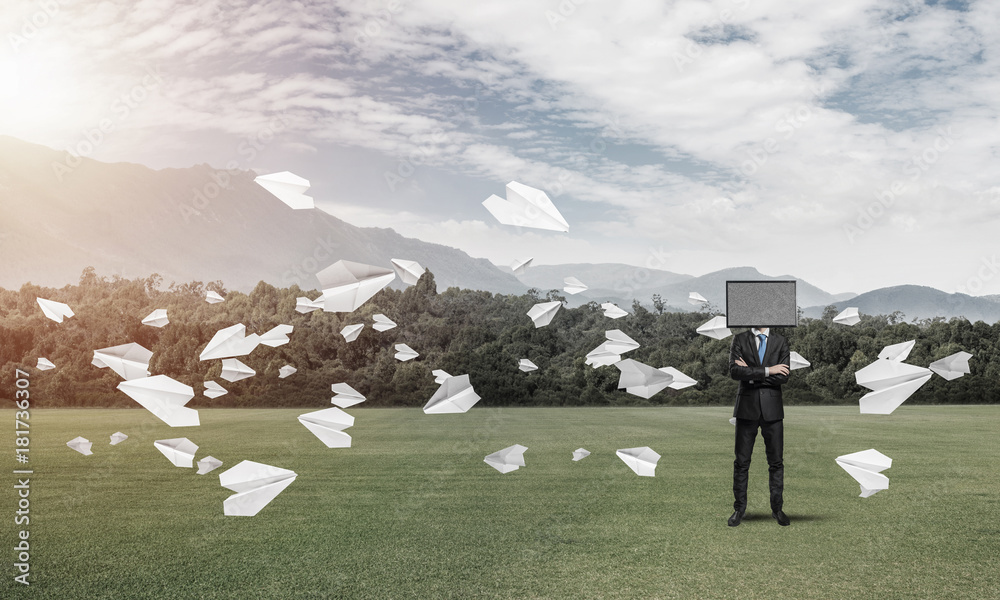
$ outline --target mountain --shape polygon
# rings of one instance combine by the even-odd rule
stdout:
[[[563,279],[571,275],[587,285],[589,289],[568,298],[572,303],[581,304],[590,301],[614,301],[624,308],[630,307],[633,297],[645,305],[650,305],[653,294],[659,294],[671,309],[684,311],[697,310],[686,301],[690,292],[699,292],[721,312],[725,311],[725,284],[727,280],[778,280],[796,279],[799,306],[810,306],[816,304],[831,304],[837,301],[837,297],[791,275],[775,277],[763,275],[753,267],[739,267],[720,270],[697,277],[660,270],[642,268],[620,264],[570,264],[564,265],[529,267],[518,279],[523,283],[544,291],[563,288]]]
[[[911,285],[903,285],[894,287],[882,288],[861,294],[849,300],[833,303],[838,312],[849,306],[857,307],[861,314],[877,315],[882,314],[887,315],[900,310],[905,316],[905,320],[931,318],[939,316],[947,318],[961,316],[973,322],[980,320],[990,323],[1000,320],[1000,303],[985,297],[975,297],[964,294],[949,294],[930,287]],[[824,306],[817,305],[804,309],[804,316],[816,318],[821,317]]]
[[[222,280],[229,289],[249,291],[261,280],[283,287],[294,283],[307,290],[319,287],[314,273],[341,259],[388,267],[392,258],[414,260],[433,271],[439,290],[454,286],[505,293],[523,293],[528,287],[484,259],[476,259],[457,249],[403,237],[391,229],[355,227],[318,209],[293,210],[252,181],[256,174],[246,171],[220,171],[203,164],[189,168],[154,170],[141,165],[68,158],[68,154],[0,135],[0,250],[5,260],[0,275],[0,287],[17,290],[24,282],[57,287],[77,282],[84,267],[93,266],[100,275],[117,274],[127,278],[144,277],[156,271],[168,282]]]

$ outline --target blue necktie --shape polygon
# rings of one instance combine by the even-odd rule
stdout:
[[[763,366],[763,360],[766,348],[767,336],[763,334],[759,334],[757,336],[760,340],[760,344],[758,350],[759,363]]]

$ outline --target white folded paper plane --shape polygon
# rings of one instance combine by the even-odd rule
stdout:
[[[804,368],[811,366],[811,363],[795,351],[790,351],[789,355],[790,357],[790,361],[789,370],[794,370]]]
[[[531,264],[533,260],[533,258],[516,259],[510,266],[515,276],[518,276],[523,274]]]
[[[394,356],[396,359],[403,362],[411,360],[419,356],[419,354],[407,345],[401,343],[399,344],[395,344],[395,348],[396,352]]]
[[[92,455],[92,442],[81,436],[68,441],[66,445],[70,448],[84,455]]]
[[[470,382],[468,373],[463,375],[450,377],[444,380],[438,389],[423,408],[425,414],[465,413],[480,400],[480,396],[476,394]]]
[[[208,343],[201,353],[199,358],[201,361],[249,355],[260,344],[261,338],[256,334],[246,335],[246,327],[240,323],[235,325],[219,330]]]
[[[224,501],[224,515],[229,516],[253,516],[257,514],[296,479],[297,475],[294,471],[251,461],[245,460],[235,466],[220,474],[220,485],[237,493]]]
[[[638,343],[620,330],[606,330],[606,341],[587,354],[585,364],[591,365],[595,369],[601,366],[611,365],[621,361],[621,354],[634,350],[640,347]]]
[[[713,318],[704,324],[697,328],[696,333],[715,339],[720,340],[732,335],[731,331],[727,326],[727,320],[726,316],[722,315]]]
[[[915,340],[908,341],[891,345],[885,346],[879,354],[877,358],[901,362],[906,360],[915,345]]]
[[[213,399],[219,397],[228,393],[228,391],[220,385],[214,381],[210,380],[203,383],[205,387],[204,395],[209,398]]]
[[[110,436],[110,445],[116,445],[127,439],[128,437],[127,435],[121,432],[116,432]]]
[[[380,332],[394,328],[398,325],[383,314],[379,313],[372,316],[374,321],[373,329]]]
[[[672,367],[663,367],[658,370],[671,376],[673,380],[666,386],[672,389],[679,390],[696,385],[697,381],[681,372],[677,369]]]
[[[42,357],[38,357],[36,363],[36,369],[43,371],[52,369],[56,368],[54,364],[46,358]]]
[[[198,468],[197,473],[199,475],[204,475],[214,470],[223,464],[221,461],[212,456],[208,456],[196,462]]]
[[[46,317],[58,323],[62,323],[64,318],[74,317],[74,313],[67,304],[41,298],[35,298]]]
[[[157,375],[150,377],[123,381],[118,384],[117,388],[126,394],[157,417],[172,427],[196,426],[200,424],[198,411],[183,406],[195,396],[192,388],[165,375]]]
[[[304,297],[297,297],[295,310],[299,313],[304,314],[309,313],[324,307],[323,303],[319,298],[315,301],[303,296]]]
[[[689,292],[688,303],[696,306],[705,304],[708,302],[706,298],[699,294],[695,292]]]
[[[614,364],[620,371],[620,376],[618,384],[619,389],[623,388],[629,393],[647,399],[666,388],[673,382],[673,375],[632,359],[625,359]]]
[[[192,468],[194,457],[198,449],[197,445],[187,438],[173,438],[175,439],[156,440],[153,445],[173,464],[177,467],[186,468]]]
[[[655,469],[661,456],[649,447],[637,447],[617,450],[616,455],[639,476],[646,476],[651,477],[655,476]]]
[[[290,365],[285,365],[279,369],[279,378],[282,379],[286,378],[298,371],[296,368]]]
[[[530,372],[538,369],[538,366],[529,359],[525,358],[519,360],[519,370],[526,372]]]
[[[147,377],[151,374],[148,368],[153,352],[136,343],[130,343],[121,345],[94,350],[92,364],[100,368],[110,368],[125,380],[138,379]]]
[[[862,397],[859,402],[861,414],[890,414],[932,377],[933,373],[929,369],[909,364],[880,358],[855,373],[856,383],[873,391]]]
[[[166,309],[156,309],[141,321],[143,324],[159,328],[169,324],[169,321]]]
[[[340,260],[315,274],[324,293],[314,302],[321,303],[325,312],[352,312],[389,284],[396,278],[393,270],[355,262]]]
[[[578,461],[590,455],[591,453],[585,449],[581,447],[574,451],[573,452],[573,456],[572,461]]]
[[[561,301],[553,301],[551,302],[537,303],[530,309],[527,314],[533,322],[536,328],[547,326],[551,321],[562,305]]]
[[[947,380],[951,381],[971,372],[969,364],[969,360],[973,355],[967,352],[961,351],[929,364],[929,369]]]
[[[298,420],[329,448],[345,448],[351,446],[352,439],[350,435],[343,432],[343,430],[352,426],[355,421],[353,417],[339,408],[332,407],[325,409],[303,414],[298,416]]]
[[[219,303],[224,301],[224,298],[216,292],[209,290],[206,293],[205,301],[211,304]]]
[[[630,313],[628,313],[613,303],[608,302],[600,304],[604,312],[604,316],[612,319],[616,319],[627,316]]]
[[[869,497],[879,491],[887,489],[889,484],[889,478],[879,472],[891,467],[892,459],[874,449],[862,451],[840,456],[835,459],[836,463],[847,472],[860,484],[861,492],[860,497],[864,498]]]
[[[402,280],[404,284],[411,285],[415,285],[426,269],[415,261],[399,259],[394,258],[390,261],[395,271],[396,275]]]
[[[336,383],[331,386],[336,395],[331,399],[331,403],[342,408],[350,407],[365,401],[366,397],[346,383]]]
[[[359,324],[353,324],[345,326],[340,332],[340,333],[348,343],[355,341],[359,336],[364,327],[363,323]]]
[[[259,339],[260,344],[266,345],[272,347],[277,347],[289,343],[290,340],[288,335],[292,333],[294,329],[293,325],[279,324],[261,335]]]
[[[315,208],[314,199],[304,194],[310,187],[309,181],[288,171],[284,171],[271,174],[257,176],[254,180],[255,182],[291,208],[297,210]]]
[[[230,382],[234,382],[254,376],[257,372],[237,359],[232,358],[222,360],[222,368],[221,377]]]
[[[543,191],[514,181],[510,181],[506,187],[506,200],[495,195],[491,195],[482,204],[501,224],[564,232],[568,232],[569,228],[568,224],[555,206]]]
[[[569,294],[573,295],[587,290],[589,288],[578,279],[574,277],[566,277],[564,280],[564,291]]]
[[[507,473],[516,470],[520,467],[525,465],[523,453],[529,448],[519,444],[515,444],[504,449],[488,455],[484,458],[484,462],[497,470],[501,473]]]
[[[833,322],[849,326],[852,326],[860,322],[861,318],[857,307],[847,307],[843,311],[833,318]]]
[[[451,375],[445,371],[440,369],[436,369],[432,371],[432,374],[435,378],[435,384],[441,384],[447,379],[451,377]]]

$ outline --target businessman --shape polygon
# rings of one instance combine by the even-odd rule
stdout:
[[[769,474],[770,504],[773,516],[781,526],[789,525],[790,521],[783,511],[783,410],[781,386],[788,381],[790,358],[789,345],[784,337],[765,328],[754,328],[734,336],[730,349],[729,366],[730,376],[739,382],[734,411],[736,421],[733,487],[734,497],[734,512],[727,522],[730,527],[739,526],[746,510],[749,467],[758,428],[764,440]]]

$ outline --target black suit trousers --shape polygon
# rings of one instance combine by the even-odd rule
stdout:
[[[770,502],[772,511],[781,510],[783,505],[783,420],[770,421],[741,419],[737,418],[736,425],[733,493],[734,491],[734,510],[745,511],[747,506],[747,490],[749,469],[754,445],[759,427],[765,443],[766,457],[769,468],[769,480]]]

